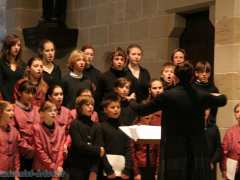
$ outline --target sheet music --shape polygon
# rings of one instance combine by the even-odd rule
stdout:
[[[107,154],[106,156],[109,162],[112,167],[114,172],[115,172],[116,176],[119,176],[120,177],[125,167],[125,157],[121,155],[119,155]]]
[[[236,160],[232,160],[234,159],[227,158],[226,163],[227,170],[226,175],[228,179],[233,180],[235,179],[236,169],[237,169],[238,161]]]
[[[119,128],[127,135],[132,139],[135,141],[140,140],[160,140],[161,138],[161,126],[142,125],[133,125],[131,126],[120,126]]]

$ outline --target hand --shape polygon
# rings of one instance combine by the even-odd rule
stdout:
[[[115,179],[116,178],[116,174],[114,173],[109,175],[106,177],[109,179]]]
[[[105,153],[105,151],[104,147],[100,147],[100,157],[103,157]]]
[[[210,169],[213,170],[214,170],[214,164],[212,163],[210,163]]]
[[[137,94],[133,93],[130,95],[125,97],[125,98],[127,101],[134,100],[136,99],[136,95]]]
[[[51,180],[60,180],[60,177],[52,177]]]
[[[56,176],[59,177],[61,176],[63,172],[63,168],[62,167],[58,167],[55,173]]]
[[[66,158],[68,154],[68,147],[65,143],[64,145],[64,158]]]
[[[139,174],[135,176],[134,175],[134,180],[141,180],[141,175]]]
[[[16,176],[14,179],[16,180],[20,180],[20,178]]]
[[[121,176],[122,179],[129,179],[129,176],[123,173]]]
[[[97,179],[97,175],[96,172],[92,172],[94,171],[90,172],[89,176],[89,180],[96,180]]]

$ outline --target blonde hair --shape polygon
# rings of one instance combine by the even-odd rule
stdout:
[[[2,114],[5,109],[9,104],[10,106],[10,102],[2,100],[0,100],[0,116],[2,116]]]
[[[77,49],[76,49],[72,51],[68,59],[68,68],[72,71],[73,71],[73,67],[76,63],[78,61],[81,59],[83,59],[86,63],[87,58],[84,52]]]

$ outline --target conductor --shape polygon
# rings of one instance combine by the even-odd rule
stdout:
[[[131,102],[131,106],[139,115],[146,115],[162,109],[163,114],[162,125],[162,129],[161,150],[159,179],[164,180],[210,180],[210,164],[208,161],[207,144],[204,133],[204,111],[208,108],[224,106],[227,100],[225,95],[219,94],[208,94],[195,89],[191,85],[191,81],[193,73],[193,68],[191,64],[187,62],[184,62],[175,68],[175,74],[179,79],[179,83],[174,87],[166,91],[155,98],[147,104],[138,104]]]

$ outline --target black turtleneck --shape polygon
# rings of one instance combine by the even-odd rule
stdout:
[[[215,85],[213,85],[215,84],[210,82],[206,83],[203,83],[197,80],[193,82],[192,86],[197,89],[207,93],[219,93],[219,91]],[[211,122],[216,123],[217,109],[218,108],[212,108],[210,112],[210,116],[209,118]]]
[[[120,124],[119,119],[108,118],[102,123],[101,124],[102,133],[104,142],[104,147],[106,151],[107,154],[123,155],[125,157],[126,161],[126,166],[124,170],[124,173],[129,175],[132,165],[131,157],[130,142],[128,137],[118,128]],[[111,172],[107,164],[104,164],[104,168],[105,167],[107,172]]]
[[[101,72],[96,68],[92,65],[88,66],[90,67],[85,68],[84,73],[84,74],[87,78],[91,80],[92,84],[93,82],[94,84],[97,88],[99,80],[99,79],[101,75]]]
[[[124,126],[128,125],[128,126],[133,124],[133,122],[136,118],[137,117],[137,113],[129,106],[129,102],[126,100],[121,100],[121,113],[119,119],[121,120],[119,120],[121,125],[126,125]]]
[[[101,78],[100,79],[99,84],[96,91],[96,99],[95,99],[98,106],[101,102],[102,98],[108,95],[113,92],[113,88],[117,79],[121,77],[126,77],[126,73],[125,69],[121,70],[118,70],[111,68],[109,70],[102,74]]]
[[[99,126],[91,121],[90,117],[83,115],[78,115],[77,119],[72,122],[70,126],[69,133],[71,137],[72,141],[72,145],[70,150],[69,153],[70,168],[92,168],[96,169],[99,158],[100,152],[100,148],[102,145],[102,139],[101,130]]]

